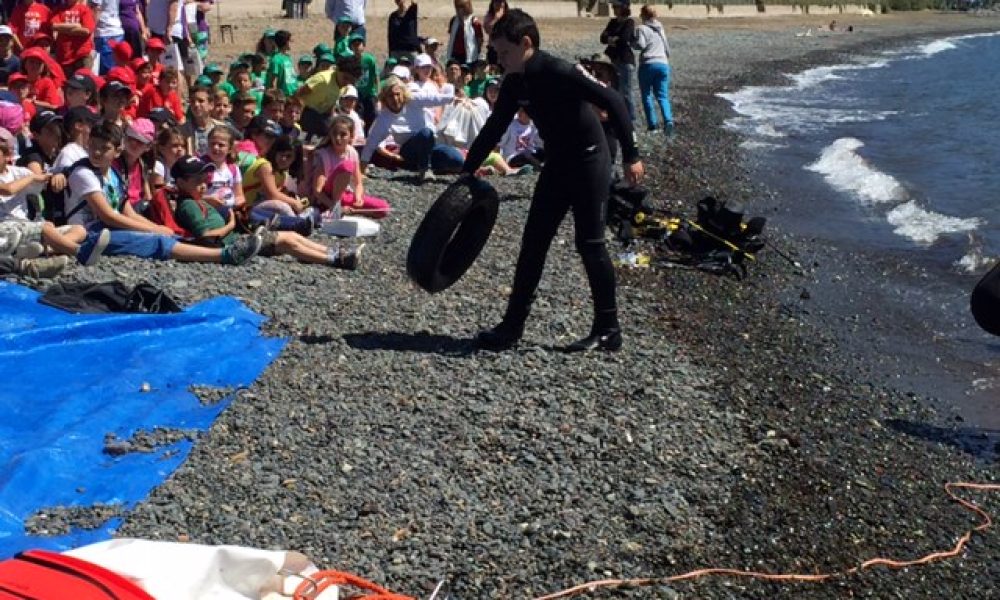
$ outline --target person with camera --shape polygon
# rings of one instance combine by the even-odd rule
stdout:
[[[607,111],[621,142],[626,183],[636,185],[644,175],[628,111],[620,94],[598,82],[581,67],[574,66],[541,50],[538,28],[533,18],[517,8],[508,12],[494,24],[492,43],[505,74],[494,110],[471,147],[461,171],[472,176],[506,130],[519,108],[523,108],[535,123],[546,145],[546,160],[533,196],[515,269],[514,283],[505,314],[499,325],[476,336],[480,348],[497,351],[513,348],[521,337],[541,277],[547,252],[562,220],[569,211],[573,211],[576,248],[584,264],[593,301],[594,315],[590,335],[566,347],[569,352],[599,350],[618,351],[623,343],[617,312],[615,273],[605,245],[605,210],[610,188],[609,147],[597,115],[589,103]]]

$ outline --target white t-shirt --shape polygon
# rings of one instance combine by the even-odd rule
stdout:
[[[0,221],[29,221],[26,198],[29,194],[38,194],[45,188],[45,183],[34,182],[15,195],[11,196],[0,196]],[[8,165],[3,173],[0,173],[0,183],[7,184],[34,175],[29,168],[12,165]]]
[[[71,166],[80,160],[88,156],[87,150],[77,143],[71,142],[62,148],[56,158],[51,168],[51,172],[57,173]]]
[[[537,129],[531,121],[525,125],[515,118],[511,123],[501,139],[499,145],[501,154],[506,161],[520,154],[530,154],[542,147],[542,142]]]
[[[103,192],[105,198],[113,210],[118,211],[125,200],[122,190],[121,182],[114,170],[109,170],[103,181],[91,168],[79,167],[70,174],[68,180],[68,185],[70,192],[65,208],[67,214],[76,211],[66,220],[70,224],[77,224],[86,227],[100,222],[98,218],[90,209],[84,197],[91,193],[99,191]]]
[[[205,193],[206,195],[218,197],[228,207],[234,206],[236,201],[234,189],[237,184],[241,184],[241,175],[239,169],[234,165],[228,164],[220,168],[216,168],[209,182]]]
[[[171,186],[174,184],[174,180],[170,173],[170,171],[162,161],[157,160],[154,165],[153,171],[155,175],[162,177],[165,185]]]
[[[119,0],[89,0],[88,3],[91,8],[100,10],[100,14],[95,27],[95,37],[102,38],[122,36],[124,32],[120,18],[119,7]]]
[[[435,130],[435,124],[424,109],[429,107],[444,106],[454,100],[454,93],[441,92],[436,94],[413,94],[410,101],[397,114],[384,108],[379,113],[368,133],[366,145],[361,154],[361,160],[366,163],[370,161],[375,149],[390,135],[394,138],[395,142],[402,147],[414,134],[424,128]]]

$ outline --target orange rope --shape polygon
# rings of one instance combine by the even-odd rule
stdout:
[[[294,600],[314,600],[326,589],[336,586],[348,586],[373,593],[361,596],[349,596],[357,600],[417,600],[411,597],[393,593],[372,582],[348,573],[331,570],[322,570],[307,577],[303,576],[303,580],[297,587],[294,593]]]
[[[884,566],[896,569],[919,565],[954,557],[960,554],[975,532],[982,532],[992,526],[992,519],[984,510],[974,503],[957,496],[953,490],[958,488],[985,491],[1000,491],[1000,484],[992,484],[957,482],[949,482],[944,485],[945,491],[950,498],[980,517],[980,524],[964,533],[952,549],[935,552],[913,560],[895,560],[879,557],[868,560],[855,567],[835,572],[815,574],[776,574],[745,570],[721,568],[710,568],[700,569],[669,577],[629,579],[609,579],[593,581],[534,599],[537,600],[554,600],[593,592],[600,588],[615,589],[653,586],[710,576],[722,576],[743,577],[773,581],[819,582],[856,573],[874,566]]]

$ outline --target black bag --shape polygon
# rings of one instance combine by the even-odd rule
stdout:
[[[39,299],[40,303],[69,312],[87,314],[118,313],[137,313],[164,314],[181,312],[181,308],[169,295],[152,285],[144,282],[130,289],[119,280],[97,284],[86,282],[58,283],[50,286]]]
[[[752,254],[762,249],[765,244],[763,230],[766,224],[766,218],[756,217],[744,223],[745,211],[744,206],[738,202],[721,201],[711,196],[703,199],[697,205],[696,227],[692,227],[689,232],[692,246],[691,251],[698,253],[707,253],[717,251],[734,251],[734,259],[739,261],[747,254]]]
[[[639,215],[649,216],[655,213],[655,207],[648,198],[648,190],[640,186],[631,187],[619,182],[612,184],[606,208],[605,220],[606,224],[621,241],[628,241],[636,237],[635,227],[639,222]]]
[[[979,326],[984,330],[994,335],[1000,335],[1000,262],[998,262],[976,285],[971,295],[970,306],[973,316]]]

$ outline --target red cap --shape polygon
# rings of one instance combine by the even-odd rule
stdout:
[[[12,86],[20,82],[28,82],[28,78],[23,74],[19,72],[16,72],[11,74],[8,78],[7,83],[8,87]]]
[[[120,65],[127,65],[132,58],[133,52],[131,45],[127,42],[123,41],[111,41],[109,45],[111,47],[113,55],[117,64]]]
[[[146,46],[147,50],[151,49],[163,51],[165,50],[165,46],[163,41],[159,38],[153,37],[146,42]]]
[[[75,74],[82,75],[87,77],[91,79],[94,83],[95,89],[99,90],[104,86],[105,82],[104,78],[97,75],[90,70],[85,68],[81,68],[76,71]]]
[[[143,56],[141,56],[132,59],[129,64],[130,68],[136,73],[144,67],[150,64],[149,59]]]
[[[53,45],[54,41],[52,36],[43,32],[39,32],[32,36],[28,44],[29,47],[39,46],[46,45],[50,46]]]
[[[131,68],[124,66],[117,66],[110,69],[106,74],[105,79],[109,81],[118,81],[134,89],[136,84],[136,78],[134,73]]]

